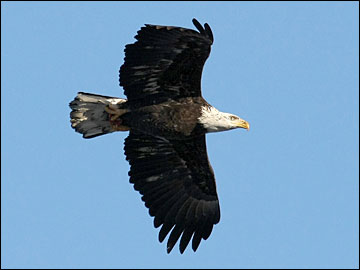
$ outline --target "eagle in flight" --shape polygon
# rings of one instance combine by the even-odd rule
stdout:
[[[213,34],[208,24],[201,25],[195,18],[192,21],[198,31],[179,27],[152,25],[147,24],[137,32],[135,43],[126,45],[124,62],[119,71],[119,80],[127,99],[79,92],[70,105],[71,126],[85,138],[90,138],[118,131],[129,131],[129,135],[125,140],[124,147],[126,158],[130,165],[129,176],[135,190],[139,191],[150,215],[154,217],[154,227],[161,227],[159,234],[160,243],[170,233],[167,244],[167,250],[169,254],[181,236],[179,247],[182,254],[192,238],[192,249],[196,251],[202,239],[206,240],[210,235],[214,225],[220,221],[220,210],[213,170],[207,156],[205,133],[223,131],[238,128],[249,129],[249,123],[235,115],[218,111],[203,98],[201,92],[201,77],[204,64],[209,55],[213,41]]]

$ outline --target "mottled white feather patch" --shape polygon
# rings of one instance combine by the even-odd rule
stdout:
[[[71,126],[78,132],[82,134],[84,138],[89,138],[100,135],[112,132],[114,131],[111,126],[108,113],[105,111],[105,107],[109,105],[119,105],[127,101],[124,99],[112,97],[109,97],[85,93],[80,92],[74,100],[70,104],[72,111],[70,115],[71,117]]]
[[[153,182],[159,180],[161,178],[161,174],[160,176],[153,176],[146,178],[146,182]]]

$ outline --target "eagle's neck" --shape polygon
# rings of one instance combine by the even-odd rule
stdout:
[[[205,128],[207,132],[215,132],[224,131],[236,128],[233,124],[231,120],[231,114],[222,112],[211,106],[207,105],[203,106],[201,111],[201,115],[198,119],[199,123]]]

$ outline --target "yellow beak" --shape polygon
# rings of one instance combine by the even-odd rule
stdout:
[[[250,129],[250,125],[247,121],[240,119],[237,124],[237,127],[242,128],[249,130]]]

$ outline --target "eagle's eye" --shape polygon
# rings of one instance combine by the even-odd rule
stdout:
[[[235,116],[230,116],[230,120],[233,121],[237,119],[239,119]]]

